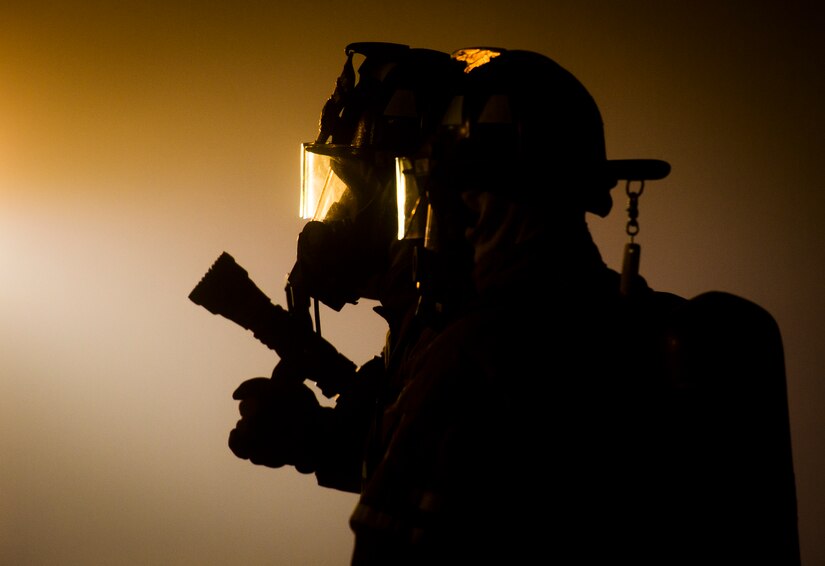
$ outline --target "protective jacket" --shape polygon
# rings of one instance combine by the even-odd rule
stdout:
[[[567,252],[540,240],[524,245],[518,254],[488,255],[474,270],[480,303],[410,357],[398,398],[384,413],[382,432],[383,457],[364,486],[350,523],[356,536],[353,564],[532,563],[536,561],[592,564],[624,558],[637,564],[754,563],[747,558],[772,556],[775,564],[798,564],[795,508],[781,344],[770,316],[751,302],[721,292],[688,299],[650,289],[642,279],[631,297],[619,293],[619,274],[606,267],[592,242]],[[754,336],[731,344],[719,321]],[[751,490],[762,480],[768,482],[759,493]],[[757,462],[769,469],[753,472]],[[546,265],[557,267],[548,278]]]

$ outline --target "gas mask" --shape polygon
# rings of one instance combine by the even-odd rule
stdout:
[[[405,45],[382,43],[356,43],[346,47],[347,60],[333,92],[322,110],[319,134],[314,142],[301,144],[301,216],[308,220],[298,239],[297,261],[288,278],[288,296],[295,297],[295,306],[302,308],[313,298],[338,311],[347,303],[355,304],[360,298],[379,299],[380,280],[389,271],[394,247],[399,240],[399,210],[404,207],[397,196],[396,157],[414,154],[433,129],[449,97],[449,79],[457,68],[448,54],[425,49],[412,49]],[[356,74],[355,61],[363,57]]]

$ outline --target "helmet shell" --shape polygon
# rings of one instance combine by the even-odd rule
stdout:
[[[515,199],[552,199],[553,207],[565,206],[605,216],[612,207],[610,192],[619,179],[615,164],[607,160],[602,116],[594,99],[582,83],[569,71],[547,56],[532,51],[492,48],[468,48],[453,52],[453,58],[464,64],[463,82],[445,114],[433,147],[433,170],[438,186],[451,190],[485,190],[505,192]],[[639,161],[622,162],[634,174],[633,163],[643,164]],[[651,178],[644,170],[639,176]]]

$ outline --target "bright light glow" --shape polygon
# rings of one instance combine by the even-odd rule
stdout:
[[[396,157],[395,163],[396,197],[398,232],[397,239],[418,239],[424,236],[422,225],[425,219],[421,210],[423,199],[419,185],[419,181],[422,176],[427,174],[427,170],[429,163],[426,159],[413,159],[406,157]]]
[[[331,166],[331,157],[322,155],[307,150],[308,143],[301,146],[301,176],[300,215],[302,219],[323,220],[334,204],[341,202],[347,187],[344,183],[334,172]]]
[[[401,157],[395,159],[396,198],[397,212],[397,223],[398,227],[397,234],[397,239],[400,240],[404,239],[406,222],[405,206],[407,195],[407,187],[405,170],[409,170],[410,166],[409,159]]]

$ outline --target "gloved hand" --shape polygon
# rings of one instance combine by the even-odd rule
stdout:
[[[258,377],[243,382],[233,393],[233,398],[240,401],[239,410],[241,418],[229,435],[229,446],[233,453],[240,458],[249,460],[254,464],[275,468],[292,464],[300,473],[311,473],[315,471],[319,446],[324,434],[325,413],[332,410],[320,406],[314,392],[300,381],[289,379],[279,379],[277,365],[272,378]]]

